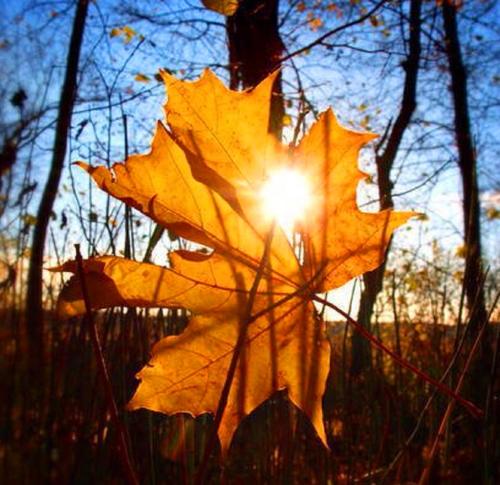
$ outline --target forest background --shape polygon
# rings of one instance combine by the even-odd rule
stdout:
[[[235,14],[227,18],[196,1],[127,2],[12,2],[2,1],[0,47],[2,83],[0,88],[1,344],[2,401],[0,454],[5,482],[114,482],[129,478],[120,457],[116,425],[109,416],[90,341],[82,321],[58,321],[53,312],[64,277],[42,270],[74,257],[74,243],[80,243],[85,256],[113,253],[139,260],[163,261],[166,252],[189,244],[97,190],[90,179],[70,163],[79,160],[106,165],[147,150],[165,93],[157,74],[160,67],[184,79],[196,79],[206,67],[211,68],[234,89],[251,88],[278,67],[281,71],[272,103],[271,130],[286,141],[302,136],[321,111],[331,105],[344,125],[381,134],[362,153],[360,165],[371,177],[359,185],[358,204],[366,212],[392,207],[426,214],[399,231],[393,239],[386,264],[329,296],[362,325],[407,360],[453,389],[459,387],[485,414],[479,421],[381,353],[334,312],[328,314],[333,352],[328,391],[323,401],[331,450],[324,450],[307,423],[281,393],[249,417],[237,434],[224,467],[215,451],[210,463],[211,479],[276,483],[386,483],[410,481],[493,483],[499,478],[498,405],[498,331],[497,320],[500,191],[499,136],[499,9],[495,1],[326,1],[242,0]],[[97,317],[106,359],[133,468],[141,483],[187,482],[194,480],[211,426],[210,418],[166,417],[143,411],[131,413],[123,410],[136,385],[134,374],[148,359],[152,345],[160,336],[182,332],[186,315],[180,311],[151,312],[120,308]]]

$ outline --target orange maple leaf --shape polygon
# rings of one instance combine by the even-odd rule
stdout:
[[[392,232],[415,213],[407,212],[362,213],[356,206],[356,188],[365,175],[357,169],[358,151],[374,135],[351,131],[339,125],[331,109],[322,115],[296,148],[284,146],[267,131],[273,74],[252,90],[241,92],[229,91],[213,73],[207,70],[197,82],[185,82],[163,72],[168,94],[166,109],[167,124],[158,123],[149,154],[132,156],[110,169],[80,164],[103,190],[128,204],[185,239],[210,247],[212,254],[177,250],[169,254],[168,268],[110,256],[91,258],[83,263],[92,308],[127,306],[186,308],[193,314],[183,334],[164,338],[153,347],[151,362],[136,375],[141,382],[129,405],[129,409],[145,408],[169,414],[184,412],[196,415],[216,412],[239,335],[245,329],[241,350],[218,432],[223,452],[227,451],[234,432],[243,418],[279,389],[287,389],[290,400],[308,416],[322,442],[327,445],[322,413],[322,397],[329,368],[330,347],[325,334],[325,324],[318,316],[311,299],[315,293],[328,291],[381,264]],[[302,239],[302,256],[298,258],[284,231],[263,212],[260,200],[263,185],[274,172],[292,166],[308,180],[314,196],[306,218],[296,227]],[[85,313],[80,281],[74,275],[59,297],[59,313],[69,316]],[[67,262],[59,269],[77,273],[76,262]]]

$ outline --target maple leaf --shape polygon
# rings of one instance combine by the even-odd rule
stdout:
[[[140,384],[129,404],[129,409],[145,408],[169,414],[184,412],[194,415],[216,412],[230,364],[241,332],[246,331],[218,432],[223,453],[227,452],[233,433],[243,418],[278,390],[287,389],[289,399],[309,417],[321,441],[326,445],[321,401],[329,368],[330,347],[325,334],[325,323],[319,319],[311,298],[315,292],[326,292],[381,264],[393,230],[415,214],[407,212],[362,213],[356,206],[356,186],[365,175],[357,169],[358,151],[374,136],[341,128],[330,109],[322,115],[296,148],[282,145],[267,131],[273,74],[252,90],[240,92],[231,91],[208,69],[197,82],[185,82],[163,72],[169,100],[165,107],[168,124],[158,123],[149,154],[135,155],[109,169],[79,163],[104,191],[138,210],[181,237],[209,247],[214,252],[178,251],[170,253],[168,268],[110,256],[87,259],[83,266],[92,309],[120,306],[187,308],[193,315],[182,335],[166,337],[154,346],[150,362],[137,374]],[[262,211],[261,189],[273,172],[291,166],[302,172],[311,185],[314,197],[306,218],[297,227],[303,242],[303,255],[299,261],[284,232]],[[71,316],[86,312],[75,262],[69,262],[57,269],[75,273],[61,293],[58,304],[60,315]]]

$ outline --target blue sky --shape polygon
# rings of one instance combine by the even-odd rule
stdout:
[[[202,10],[197,1],[179,1],[141,3],[141,8],[154,13],[158,20],[171,22],[169,27],[134,21],[126,9],[127,3],[104,1],[91,3],[81,63],[82,68],[80,96],[73,118],[73,136],[82,128],[78,139],[70,145],[67,163],[83,159],[95,164],[123,160],[123,112],[127,115],[130,152],[141,152],[147,148],[156,120],[163,118],[164,89],[153,77],[159,68],[168,68],[181,77],[195,77],[207,65],[214,67],[218,74],[227,77],[227,73],[221,66],[228,63],[222,16]],[[396,115],[401,95],[401,47],[387,45],[399,26],[391,24],[390,14],[379,18],[382,25],[376,28],[366,23],[332,39],[333,48],[315,47],[309,54],[299,56],[284,66],[285,92],[291,106],[288,111],[294,120],[297,107],[297,70],[300,74],[305,94],[318,112],[331,106],[345,125],[382,132],[388,120]],[[414,117],[417,122],[407,134],[393,172],[396,207],[426,212],[429,221],[414,221],[408,230],[400,230],[395,245],[419,247],[421,254],[430,255],[430,241],[436,239],[451,252],[461,244],[461,202],[459,174],[454,162],[455,152],[452,133],[439,127],[450,118],[446,73],[424,69],[420,74],[418,107]],[[28,92],[30,106],[41,106],[45,97],[53,115],[59,93],[73,10],[69,2],[56,2],[52,4],[22,3],[0,0],[2,34],[0,38],[0,70],[10,93],[20,85]],[[498,8],[493,7],[472,29],[464,19],[461,32],[466,59],[470,63],[471,109],[474,134],[480,160],[480,181],[484,206],[498,206],[499,179],[499,94],[498,63],[493,62],[498,50]],[[103,227],[105,199],[89,182],[88,177],[77,170],[66,169],[55,211],[60,221],[63,210],[70,221],[72,231],[56,240],[60,252],[71,251],[72,243],[82,241],[82,231],[78,219],[83,214],[87,233],[105,234]],[[346,10],[341,19],[327,9],[318,14],[326,24],[313,31],[307,24],[307,13],[294,10],[282,28],[284,41],[290,51],[307,44],[333,26],[341,24],[350,13]],[[46,175],[53,135],[50,125],[31,150],[32,180],[39,182],[39,191]],[[485,253],[493,260],[499,255],[500,223],[484,219],[483,236]],[[360,191],[360,202],[371,210],[376,208],[376,185],[366,184]],[[367,173],[375,174],[373,148],[369,147],[362,154],[360,165]],[[111,29],[131,25],[137,34],[127,43],[122,36],[110,37]],[[139,241],[146,241],[151,225],[143,220],[137,231]],[[18,113],[5,103],[2,112],[4,120],[15,120]],[[124,209],[112,202],[112,216],[119,219]],[[388,55],[376,56],[369,52],[382,48],[389,49]],[[165,239],[157,250],[158,256],[168,249],[169,242]],[[430,65],[434,54],[429,46],[424,64]],[[477,65],[474,54],[480,50],[483,56],[483,65]],[[146,83],[136,81],[137,74],[143,74],[152,79]],[[38,196],[34,195],[29,212],[35,214]],[[282,2],[282,18],[287,13],[288,3]],[[186,38],[200,31],[199,39],[193,41]],[[56,235],[60,232],[57,220],[53,225]],[[105,251],[107,244],[99,244],[98,251]],[[97,214],[97,222],[92,222],[91,212]],[[21,174],[16,181],[21,186]]]

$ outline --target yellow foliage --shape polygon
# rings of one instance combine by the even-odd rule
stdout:
[[[134,76],[135,81],[140,82],[147,83],[151,81],[151,78],[148,76],[142,73],[139,73]]]
[[[238,7],[238,0],[202,0],[203,5],[207,8],[214,11],[224,15],[229,16],[233,15],[236,11]]]
[[[488,207],[486,211],[486,216],[488,220],[496,220],[500,219],[500,209],[495,207]]]
[[[123,40],[125,44],[127,44],[131,42],[133,38],[137,35],[136,31],[131,27],[127,25],[126,26],[113,28],[110,32],[110,36],[111,38],[116,37],[123,37]]]
[[[455,253],[457,257],[465,259],[467,255],[467,247],[465,244],[459,246],[455,249]]]

